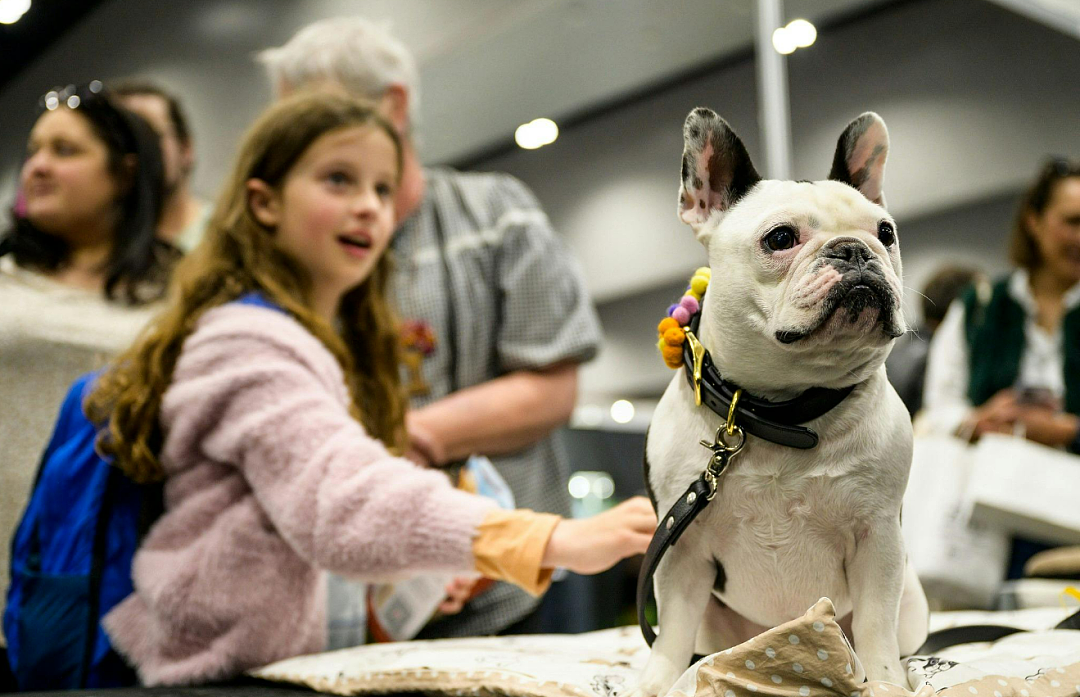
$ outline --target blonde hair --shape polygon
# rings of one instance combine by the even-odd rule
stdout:
[[[405,45],[392,35],[387,23],[379,24],[360,17],[341,17],[321,20],[303,27],[284,46],[262,50],[255,59],[266,67],[275,92],[285,83],[295,89],[302,89],[327,82],[336,83],[355,95],[378,100],[393,83],[403,85],[409,93],[409,114],[410,130],[414,131],[419,122],[420,88],[415,60]]]
[[[298,94],[271,107],[247,130],[234,169],[209,221],[203,243],[179,264],[170,289],[169,305],[130,349],[120,356],[102,376],[85,405],[90,420],[109,425],[99,436],[99,447],[131,478],[141,483],[161,479],[165,474],[158,457],[163,440],[160,419],[161,400],[170,382],[183,342],[205,312],[255,290],[292,316],[323,343],[343,367],[351,397],[351,413],[375,436],[400,453],[406,446],[404,419],[406,399],[399,377],[400,351],[396,323],[386,299],[386,286],[393,265],[389,254],[384,254],[365,281],[342,297],[338,319],[340,332],[310,309],[310,277],[303,267],[276,245],[274,231],[259,224],[249,208],[247,189],[249,179],[259,179],[274,187],[281,186],[293,166],[316,139],[330,132],[346,127],[367,126],[384,131],[396,145],[400,177],[402,152],[397,132],[369,104],[343,94]]]

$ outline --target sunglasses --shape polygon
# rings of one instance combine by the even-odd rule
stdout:
[[[1058,156],[1054,156],[1049,159],[1046,166],[1047,171],[1056,177],[1060,178],[1076,176],[1080,176],[1080,162],[1075,162],[1066,157]]]
[[[53,111],[63,105],[71,109],[76,109],[82,104],[93,100],[105,88],[101,80],[94,80],[82,85],[70,84],[61,88],[55,88],[44,94],[39,100],[39,107],[45,110]]]

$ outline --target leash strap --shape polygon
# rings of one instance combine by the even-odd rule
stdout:
[[[676,501],[667,513],[660,521],[648,548],[639,574],[636,597],[639,626],[649,646],[655,642],[656,634],[646,619],[646,606],[654,596],[653,577],[664,555],[676,542],[693,521],[708,505],[716,495],[721,477],[725,474],[732,458],[739,453],[745,443],[746,433],[734,423],[735,409],[740,396],[738,392],[733,399],[733,406],[729,411],[728,422],[718,429],[713,442],[704,440],[699,443],[712,452],[709,462],[701,474]],[[727,439],[734,439],[730,444]]]
[[[655,642],[656,634],[646,619],[646,606],[653,596],[653,577],[661,560],[668,549],[673,546],[681,535],[691,523],[709,504],[711,489],[706,473],[702,473],[679,498],[660,522],[647,550],[637,584],[637,610],[639,626],[649,646]]]
[[[1013,627],[994,625],[968,625],[949,628],[932,632],[924,643],[914,654],[919,655],[932,655],[946,648],[958,645],[979,642],[992,642],[1007,636],[1026,631]],[[1055,629],[1069,629],[1080,630],[1080,610],[1056,625]]]

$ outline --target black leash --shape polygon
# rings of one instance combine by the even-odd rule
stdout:
[[[735,409],[731,408],[728,423],[718,429],[713,443],[701,440],[701,444],[713,452],[703,472],[680,497],[660,522],[647,550],[638,582],[636,595],[639,626],[649,646],[655,641],[656,635],[645,616],[646,606],[653,596],[653,578],[660,562],[667,550],[674,545],[693,520],[704,510],[716,495],[721,477],[725,474],[732,458],[740,452],[746,440],[745,432],[733,422]],[[737,392],[733,398],[733,405],[737,405],[740,396]],[[728,443],[727,438],[732,438],[732,443]]]
[[[945,648],[957,645],[972,643],[992,642],[1010,635],[1027,631],[1013,627],[994,625],[970,625],[954,627],[939,630],[930,634],[924,643],[914,654],[919,655],[933,655]],[[1067,629],[1080,630],[1080,610],[1060,622],[1054,629]]]

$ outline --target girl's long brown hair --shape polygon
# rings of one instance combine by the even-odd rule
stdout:
[[[311,280],[304,269],[275,245],[274,231],[259,224],[249,209],[246,182],[254,178],[280,188],[294,164],[314,141],[329,132],[346,127],[366,126],[383,130],[395,143],[401,173],[401,141],[393,128],[369,104],[341,94],[322,92],[296,96],[273,105],[253,124],[243,139],[236,165],[208,223],[203,243],[178,265],[170,288],[168,308],[151,324],[135,344],[105,371],[85,405],[90,420],[109,426],[99,439],[99,447],[130,477],[139,483],[162,479],[165,474],[158,457],[163,440],[160,419],[161,400],[169,385],[183,344],[205,312],[256,290],[296,319],[331,351],[344,370],[352,399],[351,412],[371,434],[399,452],[406,447],[404,420],[406,398],[399,377],[400,349],[396,326],[385,291],[393,263],[387,253],[379,260],[368,278],[341,299],[337,329],[315,314],[309,302]]]

